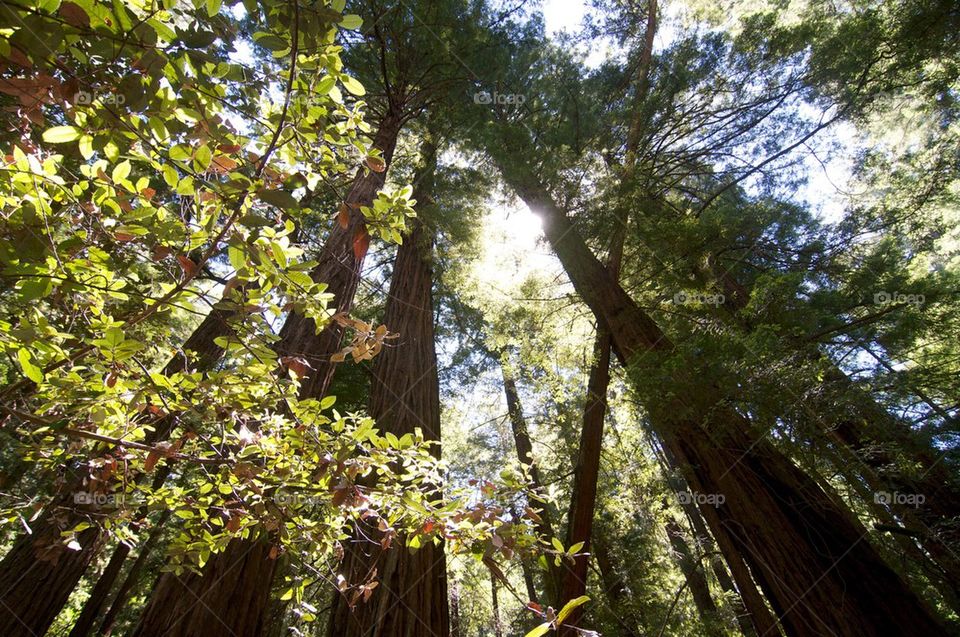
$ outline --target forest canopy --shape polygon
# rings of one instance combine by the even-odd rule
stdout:
[[[856,637],[960,635],[960,4],[938,0],[723,2],[684,0],[0,0],[0,636],[328,637],[637,636]]]

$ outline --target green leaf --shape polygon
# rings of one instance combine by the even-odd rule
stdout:
[[[340,22],[339,26],[345,29],[354,30],[359,29],[363,22],[362,18],[358,15],[354,14],[346,14]]]
[[[282,209],[295,209],[299,208],[299,202],[289,193],[282,190],[268,190],[264,189],[257,192],[260,199],[266,203],[273,205]]]
[[[342,75],[340,78],[345,88],[352,94],[356,96],[361,96],[365,95],[365,89],[359,81],[348,75]]]
[[[551,625],[549,622],[545,622],[536,627],[527,633],[526,633],[525,637],[540,637],[548,633],[551,629]]]
[[[567,602],[559,612],[556,619],[556,624],[561,626],[564,621],[575,609],[589,601],[589,597],[584,595],[573,599]]]
[[[551,538],[551,542],[553,546],[558,552],[565,553],[563,545],[561,541],[555,537]]]
[[[80,137],[78,142],[79,150],[84,159],[90,159],[94,153],[93,146],[93,137],[89,135],[84,135]]]
[[[129,161],[126,160],[114,167],[111,175],[112,179],[116,183],[125,180],[129,176],[132,167]]]
[[[57,126],[44,131],[42,137],[44,141],[50,143],[67,143],[79,139],[83,133],[79,129],[73,126]]]
[[[40,368],[33,364],[31,351],[22,348],[18,350],[17,357],[25,376],[36,383],[41,383],[44,378],[43,372]]]
[[[221,0],[206,0],[206,8],[208,16],[212,17],[217,15],[219,13],[221,6]]]

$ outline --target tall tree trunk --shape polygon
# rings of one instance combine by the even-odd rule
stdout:
[[[147,606],[132,635],[163,635],[167,637],[259,637],[264,629],[262,620],[268,601],[276,560],[270,558],[271,544],[267,539],[249,542],[231,542],[221,555],[222,559],[211,559],[204,568],[201,577],[188,572],[180,576],[167,573],[160,577]],[[236,585],[238,575],[244,576],[243,585]]]
[[[533,449],[528,427],[523,411],[518,389],[511,362],[506,352],[501,352],[498,359],[502,377],[505,397],[517,456],[521,463],[529,466],[529,475],[533,492],[545,496],[546,492]],[[533,519],[536,533],[547,538],[555,537],[553,517],[548,505],[544,503],[538,517]],[[545,576],[545,585],[547,596],[550,600],[556,599],[559,594],[561,583],[561,573],[549,559]],[[532,582],[527,583],[528,591],[533,590]]]
[[[752,431],[751,422],[727,405],[715,387],[696,378],[695,363],[673,364],[666,378],[659,368],[676,349],[652,319],[634,303],[593,254],[538,179],[516,160],[503,166],[503,176],[531,208],[542,213],[545,234],[577,291],[611,335],[617,356],[632,369],[635,386],[644,401],[654,429],[679,460],[688,483],[700,493],[724,497],[722,505],[714,507],[714,523],[726,529],[770,599],[789,635],[808,635],[827,630],[843,636],[886,635],[892,630],[903,635],[941,634],[943,630],[921,602],[868,543],[866,531],[840,501],[835,501],[760,434]],[[651,391],[638,379],[641,372],[656,376],[673,386],[673,392]],[[507,146],[488,149],[495,158],[502,158]]]
[[[69,477],[55,500],[31,527],[31,533],[19,536],[0,564],[0,634],[14,636],[42,635],[56,618],[89,565],[103,545],[104,536],[96,525],[78,534],[79,550],[69,550],[62,546],[60,532],[74,527],[77,523],[88,520],[95,511],[88,505],[75,503],[75,495],[83,490],[83,476],[75,474]],[[229,324],[230,310],[213,308],[184,344],[183,351],[172,358],[163,370],[168,375],[188,368],[210,370],[222,354],[222,349],[214,342],[217,337],[228,335],[232,330]],[[173,420],[168,418],[158,423],[148,437],[148,443],[156,442],[168,436]]]
[[[254,540],[233,539],[224,552],[213,555],[200,573],[185,573],[178,577],[171,574],[163,575],[133,635],[144,637],[173,636],[168,630],[206,624],[209,636],[252,635],[262,632],[276,560],[270,557],[271,541],[265,537]],[[355,295],[365,254],[354,251],[354,238],[366,231],[360,206],[370,206],[384,182],[386,171],[379,173],[362,169],[354,180],[345,202],[349,216],[346,228],[336,224],[325,242],[311,277],[328,284],[327,292],[333,294],[337,311],[349,311]],[[335,366],[329,358],[340,349],[342,329],[332,323],[317,334],[314,321],[292,313],[281,330],[280,339],[275,346],[278,355],[304,357],[314,369],[301,382],[301,398],[320,398],[326,393]],[[401,115],[390,109],[382,119],[372,144],[381,151],[387,168],[391,163],[402,122]],[[211,615],[210,608],[229,608],[231,600],[248,600],[244,613],[226,613],[215,619]],[[205,599],[205,604],[185,604],[180,601],[184,597]]]
[[[567,523],[567,544],[572,545],[582,542],[583,546],[571,565],[564,560],[561,593],[556,602],[560,608],[568,601],[584,595],[586,591],[592,532],[597,496],[603,441],[604,423],[607,411],[607,395],[610,377],[611,345],[610,335],[602,328],[598,326],[594,348],[594,358],[590,369],[576,465],[574,471],[572,494]],[[618,228],[614,234],[607,267],[611,277],[618,280],[624,244],[624,229]],[[574,610],[569,617],[568,626],[576,626],[580,623],[583,606]],[[575,636],[577,630],[562,626],[561,635]]]
[[[674,519],[669,518],[665,526],[665,530],[674,552],[676,556],[677,562],[686,581],[704,628],[704,634],[717,637],[723,635],[722,624],[719,617],[718,609],[709,590],[709,585],[702,564],[690,547],[680,526]]]
[[[639,623],[633,612],[628,606],[628,590],[626,585],[614,565],[610,553],[609,543],[601,527],[597,527],[593,540],[593,552],[601,578],[603,592],[616,615],[624,637],[640,637]]]
[[[351,308],[359,284],[365,253],[355,250],[355,239],[366,232],[365,222],[359,208],[370,206],[385,182],[386,170],[382,172],[363,171],[356,178],[344,202],[349,212],[347,225],[335,224],[316,258],[318,262],[311,275],[315,281],[328,284],[326,292],[334,295],[333,305],[337,312],[348,312]],[[279,356],[299,356],[305,358],[313,368],[306,377],[301,379],[300,395],[305,398],[324,396],[330,384],[336,365],[329,357],[340,349],[344,329],[336,322],[330,322],[317,334],[315,321],[297,314],[288,317],[280,331],[280,340],[274,347]],[[382,118],[372,145],[381,150],[387,168],[391,163],[402,124],[401,115],[391,110]]]
[[[383,350],[374,361],[369,412],[381,431],[401,436],[420,428],[426,440],[440,441],[440,404],[434,333],[431,251],[432,240],[418,219],[413,231],[398,248],[383,323],[400,335],[396,345]],[[400,537],[393,548],[384,550],[378,542],[366,538],[376,537],[376,529],[356,533],[346,547],[341,572],[350,584],[360,584],[375,568],[380,583],[367,601],[360,601],[352,606],[347,594],[337,594],[331,611],[328,634],[332,637],[445,637],[450,633],[445,557],[442,545],[425,542],[416,552],[405,548]],[[436,152],[429,148],[423,153],[428,163],[416,180],[415,199],[426,202]]]
[[[169,518],[170,513],[168,509],[162,513],[147,539],[142,545],[138,554],[117,591],[109,608],[102,621],[98,631],[100,635],[109,636],[119,615],[128,601],[131,592],[139,580],[143,569],[147,562],[161,535],[164,525]]]
[[[874,491],[873,497],[889,500],[884,504],[915,532],[915,536],[943,575],[942,580],[950,590],[946,595],[950,600],[960,599],[960,536],[956,529],[956,521],[960,515],[960,479],[949,468],[937,451],[905,422],[898,421],[868,393],[860,388],[833,361],[826,359],[823,387],[835,389],[840,399],[846,401],[844,415],[837,424],[820,416],[836,410],[819,390],[809,392],[815,397],[805,411],[826,439],[851,450],[861,464],[860,475]],[[704,280],[718,283],[725,292],[724,306],[740,329],[750,332],[754,327],[740,315],[750,301],[750,290],[738,282],[730,272],[722,268],[710,254],[706,256],[696,274]],[[808,344],[804,344],[812,361],[825,358],[820,351]],[[912,499],[907,505],[896,498],[897,494],[923,497],[922,503]],[[897,452],[904,454],[906,462],[894,458]],[[915,467],[910,474],[903,470],[904,465]]]

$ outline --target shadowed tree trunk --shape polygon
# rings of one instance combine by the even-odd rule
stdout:
[[[138,554],[117,591],[109,608],[103,619],[99,629],[99,635],[110,635],[117,618],[126,605],[133,589],[139,580],[144,567],[159,539],[164,525],[169,517],[169,511],[165,511],[161,515],[156,524],[143,544]]]
[[[635,386],[649,412],[653,428],[679,461],[688,483],[701,494],[723,495],[723,504],[714,508],[713,524],[725,529],[748,563],[775,608],[788,635],[802,636],[830,630],[840,636],[889,635],[891,630],[902,635],[942,634],[942,629],[923,604],[868,543],[866,530],[841,503],[832,498],[758,432],[753,431],[751,422],[731,408],[713,386],[697,379],[694,363],[672,364],[666,375],[664,364],[676,350],[671,342],[650,317],[635,304],[593,254],[539,181],[518,158],[527,157],[522,148],[488,147],[495,159],[504,159],[504,151],[516,151],[501,165],[504,178],[530,207],[543,215],[545,234],[577,291],[610,335],[618,357],[629,366]],[[664,382],[673,392],[651,391],[644,375]]]
[[[670,518],[665,525],[665,529],[679,565],[702,621],[706,635],[720,637],[723,633],[717,607],[710,592],[708,582],[700,561],[691,549],[680,526],[674,519]]]
[[[31,527],[32,533],[18,538],[0,563],[0,635],[30,636],[43,634],[56,618],[92,560],[102,547],[104,538],[98,526],[90,527],[76,536],[81,550],[68,550],[62,545],[60,532],[74,527],[96,513],[96,506],[75,503],[75,496],[84,490],[83,475],[75,473],[68,477],[57,498]],[[164,368],[164,374],[172,374],[186,369],[209,370],[217,363],[223,351],[214,340],[231,333],[229,322],[230,310],[213,308],[184,344],[183,351],[174,356]],[[173,420],[166,417],[156,424],[155,431],[148,433],[146,442],[153,443],[168,437]],[[113,582],[108,577],[102,584],[108,591]],[[118,571],[111,570],[104,573],[115,577]]]
[[[211,637],[255,635],[264,630],[264,616],[277,560],[271,557],[272,542],[264,536],[254,540],[233,539],[224,552],[211,556],[201,573],[165,574],[160,578],[156,594],[152,595],[134,633],[137,637],[171,636],[176,627],[207,625],[205,634]],[[327,292],[334,295],[334,303],[338,311],[349,311],[358,285],[365,252],[354,252],[354,239],[365,230],[361,206],[370,206],[383,185],[386,173],[361,169],[354,181],[345,201],[349,214],[347,228],[335,224],[323,247],[311,276],[328,284]],[[329,357],[340,349],[342,330],[331,323],[317,336],[315,322],[292,313],[280,331],[280,340],[275,346],[278,355],[303,357],[314,369],[302,380],[300,395],[304,398],[320,398],[326,393],[335,366]],[[400,115],[390,109],[381,121],[372,145],[381,150],[386,167],[390,165],[402,122]],[[212,616],[209,608],[229,608],[230,600],[247,599],[245,612]],[[181,604],[178,599],[202,597],[207,604]],[[167,621],[177,622],[170,628]]]
[[[439,385],[434,335],[431,250],[432,241],[420,221],[416,220],[412,231],[397,251],[383,323],[399,336],[394,345],[383,349],[374,361],[369,412],[381,431],[401,436],[421,429],[426,440],[440,441],[440,416]],[[351,585],[362,584],[375,568],[379,583],[368,600],[354,602],[351,590],[335,596],[328,629],[329,637],[446,637],[450,632],[445,557],[442,545],[426,542],[414,552],[405,547],[403,538],[397,538],[392,548],[382,549],[375,529],[365,529],[348,541],[339,571]],[[423,153],[425,164],[417,176],[414,199],[427,202],[435,160],[435,149],[427,142]]]
[[[593,552],[601,578],[603,591],[607,598],[610,606],[614,611],[623,632],[623,637],[639,637],[640,633],[638,628],[639,624],[633,612],[628,606],[628,590],[620,574],[614,565],[610,553],[609,544],[601,528],[596,528],[593,539]]]
[[[916,539],[929,554],[929,558],[942,573],[938,579],[950,589],[945,594],[955,608],[960,595],[960,559],[957,555],[958,539],[956,521],[960,513],[960,483],[938,451],[906,422],[900,422],[864,390],[860,388],[831,360],[825,358],[825,375],[822,387],[811,389],[813,400],[800,402],[805,408],[801,417],[814,422],[813,430],[820,430],[826,439],[851,451],[860,464],[859,474],[874,492],[874,496],[888,501],[883,503],[912,530]],[[730,272],[724,269],[708,254],[695,274],[705,281],[717,283],[725,292],[724,307],[740,329],[749,332],[754,328],[740,313],[748,306],[751,291],[738,282]],[[833,418],[829,422],[819,414],[833,414],[837,408],[823,391],[833,389],[844,409],[838,423]],[[898,494],[921,495],[924,500],[914,505],[900,503],[893,495]],[[811,344],[802,342],[812,360],[824,359],[820,351]],[[902,453],[908,462],[898,461],[894,453]],[[911,474],[903,470],[904,464],[914,468]],[[841,448],[841,456],[849,455]]]

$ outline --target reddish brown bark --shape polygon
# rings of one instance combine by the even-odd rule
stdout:
[[[788,634],[800,636],[830,631],[842,636],[886,635],[893,631],[903,635],[942,634],[942,629],[920,601],[869,545],[866,531],[843,505],[828,495],[769,442],[752,431],[751,422],[728,406],[713,386],[697,381],[694,365],[672,366],[666,381],[674,387],[673,393],[646,393],[644,383],[635,383],[650,414],[652,425],[665,444],[682,462],[682,469],[690,485],[704,494],[722,494],[725,502],[716,508],[715,521],[729,534],[773,604]],[[545,233],[577,291],[612,338],[615,351],[624,363],[635,366],[631,372],[656,374],[661,362],[674,352],[674,346],[654,322],[612,278],[533,174],[515,163],[504,168],[503,176],[531,208],[543,215]],[[503,149],[490,149],[495,157],[502,156]]]
[[[59,540],[61,531],[71,529],[94,512],[89,505],[74,504],[74,494],[84,491],[82,475],[69,478],[56,504],[49,505],[48,510],[32,526],[32,534],[19,537],[0,563],[0,635],[28,635],[43,634],[53,622],[102,545],[104,539],[98,527],[92,527],[82,532],[78,538],[80,551],[63,550],[55,561],[38,559],[37,546],[46,546]],[[170,375],[188,368],[210,370],[222,354],[222,350],[215,342],[216,338],[230,333],[229,310],[213,309],[185,342],[183,351],[170,359],[163,372]],[[166,438],[174,420],[165,419],[156,424],[154,431],[148,434],[147,442],[155,442]],[[37,590],[45,591],[43,595],[36,595]],[[104,591],[95,589],[98,595]]]
[[[419,221],[411,234],[398,249],[383,323],[400,336],[395,346],[385,348],[374,361],[369,414],[376,420],[378,429],[401,436],[420,428],[427,440],[440,440],[439,388],[434,337],[430,243]],[[427,542],[415,552],[405,549],[400,539],[391,549],[382,549],[372,529],[355,535],[346,548],[340,571],[350,584],[361,584],[375,568],[380,582],[367,602],[359,601],[351,608],[349,594],[336,596],[330,618],[328,634],[332,637],[427,637],[450,634],[445,558],[442,546]],[[418,201],[424,200],[423,193],[414,195]]]
[[[227,600],[249,597],[253,602],[244,613],[237,613],[218,623],[219,627],[234,631],[237,635],[257,634],[262,630],[276,559],[269,559],[268,539],[248,540],[234,539],[224,552],[212,556],[201,574],[188,574],[178,578],[168,573],[161,577],[157,588],[165,594],[152,596],[138,626],[136,634],[142,636],[167,634],[161,624],[153,623],[153,618],[164,617],[179,612],[184,616],[177,620],[182,626],[196,626],[210,620],[210,612],[202,605],[177,606],[178,599],[198,592],[215,607],[223,607]],[[318,258],[318,264],[311,273],[314,280],[328,283],[327,292],[334,295],[334,303],[338,311],[349,311],[356,291],[365,254],[354,253],[354,240],[358,232],[365,231],[361,206],[370,206],[384,182],[386,173],[360,170],[345,201],[350,213],[346,229],[335,222]],[[308,376],[302,379],[301,397],[321,398],[327,390],[335,365],[329,357],[341,348],[342,329],[332,323],[317,334],[314,321],[292,313],[280,331],[280,340],[275,346],[278,355],[304,357],[313,368]],[[372,144],[381,151],[387,168],[391,162],[402,120],[395,112],[387,111]],[[229,573],[229,578],[219,579],[220,573]]]
[[[164,525],[169,517],[169,511],[165,511],[160,517],[144,543],[116,593],[111,604],[102,621],[98,633],[106,636],[110,635],[120,612],[124,609],[129,599],[131,592],[138,582],[144,567],[159,539]]]
[[[328,284],[326,292],[334,295],[332,304],[338,312],[348,312],[352,306],[359,282],[365,255],[354,250],[354,240],[358,235],[366,232],[364,218],[358,209],[362,206],[370,206],[383,186],[387,174],[383,172],[363,171],[357,176],[345,200],[349,213],[349,221],[345,227],[335,223],[317,258],[318,264],[310,274],[315,281]],[[321,397],[325,395],[336,366],[329,357],[340,349],[344,328],[332,321],[317,335],[314,320],[293,313],[287,319],[280,332],[280,341],[274,346],[278,355],[304,357],[313,368],[301,382],[300,396],[305,397]],[[390,110],[383,118],[373,141],[373,146],[381,150],[386,166],[391,164],[402,122],[399,115]]]
[[[150,602],[131,635],[138,637],[148,636],[183,637],[258,637],[263,631],[262,619],[268,600],[276,560],[269,557],[271,545],[267,539],[244,543],[232,542],[222,554],[222,559],[211,559],[200,574],[186,573],[179,576],[167,574],[161,577],[150,597]],[[237,575],[243,575],[242,585],[238,585]]]

